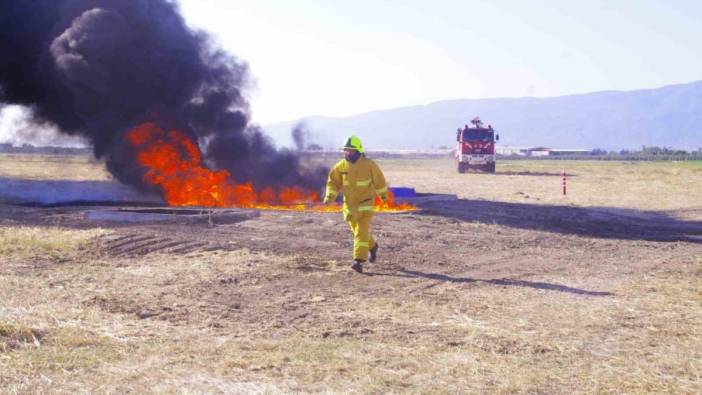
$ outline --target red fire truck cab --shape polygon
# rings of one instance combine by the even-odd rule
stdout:
[[[457,146],[456,151],[457,169],[459,173],[464,173],[468,170],[480,170],[486,172],[495,173],[495,144],[499,139],[499,135],[497,135],[491,125],[484,127],[482,121],[477,117],[470,121],[472,126],[465,125],[465,127],[457,129]]]

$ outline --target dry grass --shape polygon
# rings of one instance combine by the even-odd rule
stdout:
[[[0,254],[4,260],[10,259],[33,258],[61,258],[70,259],[83,246],[97,236],[107,234],[107,230],[98,228],[87,230],[71,230],[58,228],[40,227],[0,227]]]
[[[286,300],[277,287],[288,277],[337,276],[343,270],[330,261],[318,274],[296,271],[305,256],[253,253],[247,250],[116,258],[91,249],[111,230],[21,226],[5,223],[0,229],[0,393],[278,393],[303,392],[378,393],[699,393],[702,386],[702,257],[676,253],[677,243],[663,246],[670,254],[647,257],[643,252],[635,258],[649,261],[647,273],[633,270],[607,289],[613,296],[595,297],[530,288],[471,283],[432,283],[431,293],[401,293],[370,296],[358,293],[332,298],[310,288],[303,300]],[[702,166],[698,163],[643,163],[518,161],[499,163],[498,172],[512,175],[455,174],[450,160],[381,161],[393,185],[413,185],[421,192],[455,193],[464,198],[547,204],[565,204],[657,210],[699,209],[702,191],[688,186],[702,181]],[[314,305],[315,325],[282,329],[266,309],[238,318],[222,318],[227,325],[218,328],[210,310],[226,299],[210,300],[218,291],[206,287],[227,278],[238,278],[237,293],[263,295],[260,289],[269,289],[270,304],[286,301]],[[607,279],[607,272],[588,278],[575,272],[542,274],[531,280],[587,288]],[[0,176],[59,177],[64,170],[42,170],[42,165],[14,170],[0,160]],[[181,304],[191,310],[181,321],[162,315],[143,319],[138,316],[144,308],[172,307],[175,313]],[[558,173],[565,164],[575,176],[570,179],[570,194],[564,200],[560,194],[560,177],[532,173]],[[101,178],[90,162],[76,163],[76,173]],[[47,268],[31,266],[49,257],[60,263]],[[536,261],[540,250],[514,251]],[[619,265],[636,267],[629,256],[616,259]],[[494,225],[464,224],[478,229]]]
[[[0,153],[0,177],[11,178],[17,178],[37,180],[61,180],[92,181],[111,180],[112,178],[106,170],[103,164],[88,156],[80,155],[71,156],[55,155],[38,155],[12,154]]]
[[[431,373],[431,377],[441,377],[448,382],[440,386],[450,390],[464,388],[502,392],[562,392],[565,388],[584,393],[616,390],[616,392],[691,393],[701,388],[702,366],[700,343],[702,323],[702,298],[699,291],[702,281],[672,276],[628,283],[614,290],[620,298],[599,300],[579,297],[551,298],[542,291],[525,292],[502,289],[498,292],[488,289],[475,290],[467,297],[451,303],[439,303],[432,301],[372,301],[373,306],[360,310],[402,322],[411,322],[430,331],[443,328],[461,340],[430,345],[432,349],[420,354],[437,362],[428,365],[438,370]],[[450,383],[461,383],[459,388],[451,388]],[[413,387],[422,385],[421,379]]]
[[[158,304],[201,302],[199,295],[186,292],[173,299],[178,289],[188,289],[202,283],[228,276],[244,277],[254,261],[258,271],[271,277],[295,265],[295,257],[280,257],[238,251],[180,257],[175,260],[165,254],[108,263],[100,260],[62,267],[47,277],[0,276],[0,340],[17,339],[0,354],[0,380],[10,391],[53,390],[101,392],[269,392],[320,391],[365,393],[404,392],[458,393],[463,392],[526,393],[546,392],[695,393],[702,383],[702,278],[692,262],[687,272],[667,271],[636,275],[613,290],[614,298],[598,298],[505,287],[487,287],[441,284],[434,298],[410,300],[383,297],[327,301],[328,317],[321,316],[319,322],[334,327],[333,322],[346,315],[359,321],[382,322],[392,332],[379,337],[332,335],[328,337],[302,331],[272,338],[265,330],[228,335],[201,325],[170,325],[167,321],[139,319],[133,312],[112,313],[86,302],[95,294],[119,300],[127,295],[147,302],[160,298]],[[194,322],[207,319],[194,314]],[[556,284],[566,279],[550,278]]]

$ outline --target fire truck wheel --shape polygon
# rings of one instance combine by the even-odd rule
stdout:
[[[495,173],[496,167],[495,161],[486,165],[486,171],[490,173]]]
[[[458,162],[458,167],[457,165],[458,172],[462,174],[465,173],[466,169],[464,165],[464,163]]]

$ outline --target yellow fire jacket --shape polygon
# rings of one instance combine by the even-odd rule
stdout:
[[[383,173],[375,162],[362,155],[354,164],[344,159],[340,160],[330,171],[326,186],[325,202],[334,201],[337,197],[340,191],[343,193],[343,200],[344,204],[343,208],[344,214],[352,213],[354,214],[364,211],[373,211],[374,197],[377,194],[383,201],[387,200],[387,185]]]

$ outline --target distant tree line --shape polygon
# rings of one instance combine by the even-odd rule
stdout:
[[[641,150],[630,150],[624,149],[617,151],[609,151],[602,149],[593,149],[592,159],[633,160],[702,160],[702,149],[691,151],[667,147],[651,146],[643,146]]]
[[[665,161],[673,161],[702,160],[702,148],[695,151],[690,151],[666,147],[650,146],[643,146],[641,150],[633,150],[623,149],[618,151],[614,150],[609,151],[601,148],[595,148],[587,152],[555,152],[549,155],[538,156],[513,154],[509,155],[499,155],[499,157],[520,160],[608,160],[631,161],[652,161],[656,160]]]
[[[550,156],[540,157],[527,157],[523,159],[566,159],[571,160],[575,159],[586,160],[613,160],[636,161],[652,161],[656,160],[665,161],[675,160],[679,161],[690,160],[702,160],[702,149],[691,151],[675,149],[669,147],[647,146],[643,146],[641,150],[631,150],[623,149],[618,151],[614,150],[609,151],[604,149],[598,148],[593,149],[590,154],[584,155]]]

